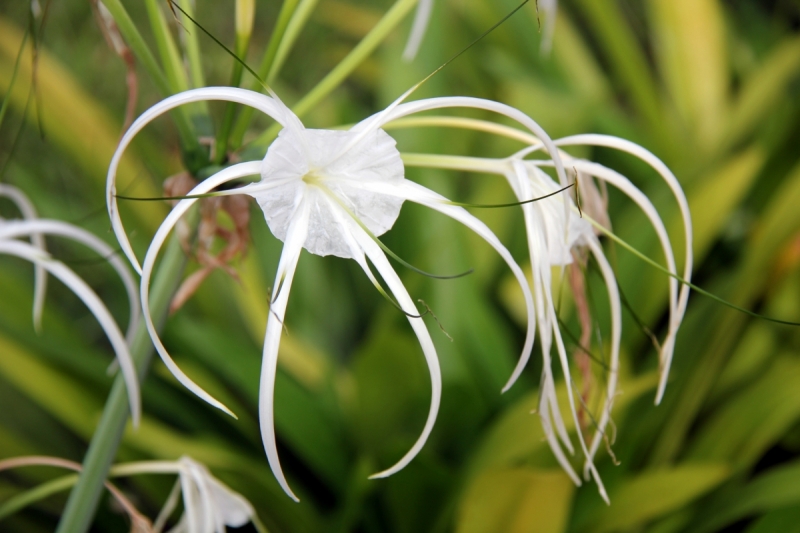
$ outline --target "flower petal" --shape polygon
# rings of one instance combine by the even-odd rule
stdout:
[[[285,126],[288,118],[286,107],[272,98],[256,92],[243,89],[227,87],[208,87],[186,91],[167,98],[153,106],[142,114],[130,127],[121,140],[112,158],[107,175],[106,194],[107,207],[115,234],[125,254],[137,272],[141,274],[142,270],[130,244],[119,214],[116,196],[116,175],[123,153],[138,132],[157,117],[178,106],[194,102],[210,100],[222,100],[247,105],[263,112]]]
[[[116,323],[108,310],[101,300],[83,280],[61,262],[54,260],[48,255],[32,246],[22,242],[12,240],[0,241],[0,252],[20,257],[44,268],[59,279],[73,291],[85,304],[96,318],[106,334],[113,347],[120,365],[126,384],[134,428],[138,426],[141,415],[140,396],[137,374],[126,342]]]
[[[37,331],[41,330],[41,322],[46,292],[46,286],[47,282],[46,271],[42,266],[36,264],[35,269],[33,315],[34,326]],[[37,213],[34,206],[23,192],[14,186],[0,183],[0,195],[9,198],[17,205],[25,220],[30,220],[37,219]],[[43,236],[38,234],[31,234],[31,241],[34,246],[43,252],[46,252],[45,242]]]
[[[81,243],[90,248],[109,261],[120,277],[126,289],[130,304],[130,312],[129,323],[126,335],[126,340],[130,345],[139,322],[139,299],[135,281],[124,263],[117,254],[115,250],[93,234],[79,227],[56,220],[37,219],[26,221],[7,221],[0,228],[0,240],[20,237],[24,235],[39,236],[46,234],[66,237]]]
[[[559,139],[555,144],[559,146],[588,145],[612,148],[629,153],[650,165],[665,181],[675,197],[680,209],[683,220],[685,233],[685,252],[686,256],[684,266],[683,279],[690,282],[693,262],[692,233],[691,215],[686,197],[676,177],[663,162],[648,150],[632,142],[612,136],[593,134],[584,134]],[[669,332],[662,347],[661,364],[661,373],[655,403],[659,404],[663,396],[674,351],[675,338],[686,309],[690,289],[687,285],[683,285],[680,290],[675,318],[670,324]]]
[[[476,233],[495,249],[507,264],[519,283],[525,299],[528,316],[528,327],[525,341],[517,368],[502,390],[504,392],[510,388],[518,377],[530,356],[534,341],[536,326],[535,310],[532,295],[527,281],[523,272],[508,250],[485,224],[461,207],[450,205],[449,200],[435,192],[411,181],[406,180],[400,184],[383,185],[376,187],[369,183],[364,183],[362,188],[374,190],[389,195],[398,196],[438,211],[462,223]]]
[[[140,290],[140,294],[145,323],[153,343],[157,350],[163,362],[178,381],[195,394],[212,405],[235,417],[231,411],[196,384],[182,372],[172,359],[161,341],[151,316],[149,297],[150,280],[157,256],[167,237],[180,218],[198,199],[189,198],[179,201],[162,223],[152,240],[143,263]],[[209,192],[221,184],[249,175],[260,174],[260,161],[237,164],[227,168],[210,177],[199,184],[189,192],[190,196]]]
[[[427,419],[421,434],[408,452],[396,463],[390,468],[371,475],[369,479],[385,478],[399,471],[409,464],[421,450],[434,427],[440,404],[442,387],[440,366],[434,345],[423,319],[417,316],[418,311],[406,289],[377,243],[359,226],[352,222],[351,228],[356,241],[370,260],[393,294],[398,304],[407,315],[408,320],[418,339],[429,370],[432,388],[431,397],[431,402]]]
[[[412,61],[416,56],[427,28],[433,7],[433,0],[420,0],[412,26],[411,32],[402,56],[405,61]]]
[[[597,425],[596,432],[591,444],[584,468],[584,475],[588,475],[590,466],[602,440],[606,438],[605,431],[611,416],[611,412],[616,394],[619,370],[619,357],[622,319],[621,315],[620,296],[615,276],[612,268],[604,254],[601,246],[596,237],[592,236],[585,240],[599,266],[607,288],[611,317],[611,353],[608,374],[608,380],[605,400],[603,410]]]
[[[264,343],[259,394],[259,420],[263,445],[272,471],[280,485],[289,497],[299,503],[298,497],[293,493],[286,480],[280,465],[275,437],[273,404],[274,400],[274,389],[278,354],[288,299],[298,260],[307,236],[310,213],[309,206],[300,196],[286,235],[274,285],[274,294],[270,307]]]

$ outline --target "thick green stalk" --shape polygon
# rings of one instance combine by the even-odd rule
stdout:
[[[388,35],[405,17],[417,3],[419,0],[398,0],[375,26],[344,59],[303,98],[292,108],[297,117],[302,117],[315,105],[342,83],[379,45]],[[265,146],[271,142],[280,130],[280,126],[275,124],[256,139],[253,144],[257,146]]]
[[[78,482],[71,492],[61,519],[56,533],[80,533],[88,531],[93,518],[112,462],[115,457],[128,420],[129,408],[127,393],[122,374],[119,372],[106,403],[103,414],[89,446]],[[151,294],[151,307],[156,324],[162,323],[166,317],[169,303],[181,277],[185,261],[185,257],[178,241],[174,238],[168,246],[154,282]],[[142,322],[131,345],[131,353],[141,381],[145,377],[153,352],[153,346],[146,328]]]

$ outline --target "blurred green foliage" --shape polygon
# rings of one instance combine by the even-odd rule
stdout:
[[[239,282],[217,270],[165,325],[165,343],[188,374],[238,413],[238,422],[192,397],[157,360],[143,385],[144,416],[140,430],[125,433],[118,461],[191,455],[251,501],[272,532],[631,532],[796,531],[800,512],[800,329],[758,321],[695,295],[679,336],[670,385],[662,406],[653,407],[656,351],[629,313],[623,331],[624,372],[614,413],[618,437],[613,447],[619,465],[606,455],[598,462],[613,505],[606,507],[591,484],[574,487],[549,453],[534,409],[540,364],[534,362],[511,392],[499,395],[525,337],[514,291],[504,290],[508,274],[498,257],[451,222],[409,204],[384,242],[426,271],[453,272],[475,267],[474,275],[445,282],[402,273],[410,292],[431,306],[453,343],[429,321],[443,369],[443,402],[436,428],[423,451],[405,470],[387,479],[367,481],[367,475],[392,463],[413,443],[424,422],[431,389],[420,350],[403,316],[379,296],[353,262],[305,255],[299,266],[287,320],[275,396],[275,418],[282,463],[302,503],[291,503],[274,480],[263,453],[257,422],[258,375],[270,284],[281,248],[254,209],[249,253],[237,265]],[[536,118],[553,137],[586,132],[616,134],[649,148],[672,168],[685,189],[695,218],[696,283],[735,303],[772,316],[800,320],[800,3],[745,0],[564,0],[559,7],[552,53],[541,55],[536,7],[533,2],[421,88],[414,97],[465,95],[497,99]],[[8,90],[28,17],[28,1],[0,5],[0,93],[10,104],[0,131],[0,179],[24,189],[43,216],[71,221],[112,242],[102,191],[106,168],[121,132],[126,100],[125,65],[105,43],[88,1],[48,2],[33,76],[30,48],[24,52],[14,89]],[[111,352],[100,329],[73,295],[54,282],[48,295],[42,335],[35,334],[30,318],[33,287],[31,265],[3,257],[0,268],[0,457],[41,453],[81,461],[111,385],[105,372]],[[352,123],[380,109],[516,6],[514,0],[440,0],[419,55],[411,64],[400,59],[409,23],[402,24],[335,89],[302,117],[310,128]],[[344,58],[390,7],[389,1],[318,0],[273,85],[289,106],[295,104]],[[121,168],[126,194],[158,196],[165,178],[182,170],[187,138],[164,118],[146,130]],[[667,283],[663,275],[622,250],[608,246],[621,288],[638,316],[657,333],[666,325]],[[422,129],[391,131],[402,150],[497,157],[511,153],[519,144],[470,131]],[[407,176],[454,199],[485,204],[513,199],[507,187],[493,178],[409,167]],[[662,184],[635,160],[598,148],[583,154],[623,172],[652,198],[665,217],[676,250],[682,248],[678,214]],[[91,283],[118,318],[126,320],[126,303],[109,267],[52,238],[49,248]],[[235,64],[227,54],[193,27],[178,27],[165,9],[159,14],[176,44],[196,39],[207,85],[225,85]],[[658,259],[658,243],[635,208],[610,190],[611,217],[616,234]],[[52,531],[66,498],[60,494],[3,521],[3,531]],[[122,207],[137,252],[144,250],[167,207],[139,203]],[[527,257],[521,214],[513,209],[478,213],[519,258]],[[234,46],[233,4],[198,0],[195,15],[219,40]],[[144,512],[155,513],[169,492],[172,481],[146,477],[121,483]],[[255,66],[266,48],[281,6],[259,1],[247,61]],[[30,468],[0,477],[0,503],[54,476],[46,468]],[[124,2],[147,45],[160,53],[170,46],[149,32],[146,3]],[[186,111],[197,135],[213,134],[225,107],[209,103],[210,123],[199,108]],[[161,99],[160,88],[139,64],[137,112]],[[104,500],[92,530],[124,528],[123,516]],[[589,293],[604,302],[600,276],[589,275]],[[271,125],[259,118],[244,136],[247,143]],[[566,328],[578,331],[577,317],[564,307]],[[602,331],[609,319],[598,304],[593,314]],[[17,217],[10,204],[0,203],[2,217]],[[172,91],[195,81],[169,79]]]

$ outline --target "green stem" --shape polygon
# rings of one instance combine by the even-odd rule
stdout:
[[[260,78],[268,83],[272,81],[277,71],[273,66],[275,58],[296,8],[299,0],[285,0],[282,6],[266,51],[257,71]],[[236,149],[241,146],[243,138],[255,110],[249,107],[244,107],[238,116],[229,141],[232,148]],[[263,88],[260,81],[255,80],[250,89],[260,92]]]
[[[128,420],[129,408],[127,393],[121,372],[117,377],[108,398],[100,421],[89,446],[78,482],[71,492],[61,519],[56,533],[79,533],[88,531],[96,510],[111,464],[115,456]],[[170,300],[180,280],[185,262],[185,257],[178,241],[173,238],[167,249],[153,285],[151,304],[154,320],[158,324],[165,320]],[[131,353],[141,381],[146,373],[153,353],[153,345],[144,324],[141,324],[131,345]]]
[[[229,85],[233,87],[239,87],[242,81],[243,67],[243,62],[246,58],[251,36],[254,4],[242,2],[237,2],[237,20],[235,54],[241,61],[234,61],[232,74]],[[222,123],[217,136],[214,163],[220,165],[226,161],[229,138],[237,106],[229,101],[226,106]],[[249,13],[240,13],[247,8],[251,8]]]
[[[299,118],[303,116],[344,81],[378,46],[388,35],[400,23],[416,4],[419,0],[398,0],[375,26],[344,59],[303,98],[292,109]],[[265,146],[271,142],[280,130],[281,125],[275,124],[254,141],[255,146]]]
[[[120,0],[104,0],[103,3],[111,14],[122,36],[161,94],[166,97],[174,93],[167,78],[140,32],[124,7]],[[184,157],[188,168],[195,169],[204,166],[202,150],[198,142],[191,119],[185,109],[177,109],[170,114],[174,118],[184,152]]]
[[[70,474],[43,484],[7,499],[0,509],[0,521],[12,515],[28,506],[52,495],[70,488],[75,485],[78,479],[78,474]]]

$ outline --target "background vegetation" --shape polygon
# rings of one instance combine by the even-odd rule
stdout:
[[[253,208],[250,249],[236,264],[240,281],[217,270],[164,326],[164,341],[186,372],[238,413],[238,422],[196,399],[155,360],[143,385],[144,417],[140,430],[126,432],[116,460],[193,456],[252,502],[271,532],[613,532],[800,531],[800,330],[756,320],[695,294],[679,337],[670,385],[662,405],[654,408],[657,352],[630,312],[625,317],[621,390],[614,412],[618,438],[613,448],[618,465],[604,453],[598,463],[613,505],[605,506],[592,483],[576,489],[554,462],[535,414],[540,363],[533,362],[513,390],[500,395],[525,336],[509,274],[500,259],[454,223],[409,204],[384,241],[408,261],[433,272],[476,271],[466,278],[440,282],[401,272],[412,294],[427,301],[454,342],[428,322],[443,366],[443,404],[435,430],[422,453],[401,474],[371,482],[366,475],[392,464],[414,442],[424,422],[430,391],[425,362],[404,317],[378,295],[354,262],[305,254],[296,277],[283,341],[274,406],[283,467],[303,503],[290,502],[273,479],[263,452],[257,424],[258,375],[268,292],[281,247]],[[564,0],[559,7],[552,52],[541,54],[536,5],[531,3],[420,89],[413,97],[463,95],[497,99],[534,117],[553,137],[589,132],[618,135],[649,148],[671,167],[686,189],[695,221],[696,283],[739,305],[788,320],[800,320],[800,3],[793,0]],[[103,197],[106,168],[123,127],[127,93],[125,64],[105,42],[88,1],[48,2],[44,18],[37,19],[37,69],[33,75],[29,37],[12,92],[7,92],[30,13],[28,1],[0,4],[0,94],[10,102],[0,132],[0,179],[26,191],[42,215],[78,224],[113,243]],[[100,328],[77,299],[58,283],[51,283],[41,335],[31,322],[32,266],[3,256],[0,266],[0,457],[45,453],[81,462],[110,388],[108,346]],[[420,54],[411,64],[400,60],[411,15],[335,89],[302,116],[308,127],[330,127],[355,122],[379,110],[515,7],[515,0],[444,0],[437,2]],[[318,0],[272,85],[288,105],[295,105],[353,49],[391,6],[389,1]],[[159,196],[164,178],[184,170],[176,124],[166,117],[144,131],[123,167],[131,194]],[[621,288],[639,319],[658,335],[666,322],[666,278],[623,250],[608,246]],[[504,157],[520,145],[475,132],[419,128],[392,131],[402,150]],[[495,177],[408,168],[406,176],[461,201],[484,203],[512,201],[511,190]],[[110,267],[78,248],[50,238],[49,248],[91,283],[123,323],[128,305]],[[631,158],[600,149],[579,153],[626,173],[662,209],[677,250],[681,242],[678,214],[658,178]],[[611,220],[617,234],[657,258],[655,237],[632,204],[610,191]],[[163,10],[177,43],[196,32],[207,85],[227,85],[234,63],[225,52],[193,27],[181,28]],[[3,531],[53,530],[67,495],[56,495],[3,520]],[[521,213],[513,209],[477,212],[521,260],[527,256]],[[140,253],[168,209],[164,204],[125,205],[123,215]],[[196,16],[219,40],[234,46],[233,3],[197,0]],[[279,15],[280,3],[259,1],[247,62],[259,64]],[[143,477],[121,483],[144,512],[156,514],[173,480]],[[54,476],[52,470],[31,468],[0,477],[0,503]],[[164,97],[138,62],[138,113]],[[105,499],[93,526],[95,531],[119,531],[126,519]],[[150,48],[158,49],[143,2],[124,2]],[[200,135],[214,134],[225,105],[208,104],[211,119],[194,123]],[[561,316],[576,338],[579,327],[574,310],[566,303]],[[259,118],[247,129],[246,142],[271,125]],[[589,273],[590,294],[603,295],[600,277]],[[10,204],[0,202],[0,216],[18,217]],[[607,318],[598,304],[594,317],[602,330]]]

